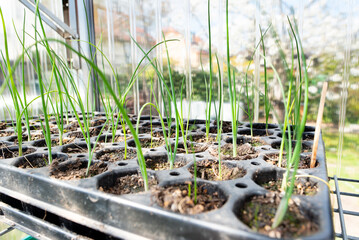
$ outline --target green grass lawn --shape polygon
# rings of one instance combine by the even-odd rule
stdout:
[[[0,236],[0,240],[20,240],[28,236],[28,235],[15,229],[8,233],[3,236]],[[7,229],[9,226],[0,222],[0,231]]]
[[[341,162],[339,165],[338,158],[339,132],[326,131],[323,128],[323,139],[325,144],[328,173],[329,176],[337,175],[338,177],[355,179],[359,179],[359,134],[349,133],[344,133],[344,141]],[[359,193],[359,184],[347,183],[341,183],[340,187],[342,191],[347,191]]]

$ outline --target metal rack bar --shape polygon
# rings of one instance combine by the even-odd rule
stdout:
[[[43,21],[47,23],[49,27],[50,27],[57,32],[63,37],[66,38],[70,36],[74,39],[78,39],[78,34],[70,27],[62,21],[59,19],[45,7],[40,3],[39,4],[39,10],[41,10],[40,14]],[[32,0],[19,0],[20,2],[30,10],[35,13],[36,11],[36,3]]]
[[[337,178],[338,181],[345,181],[350,182],[359,183],[359,180],[355,179],[341,178]],[[329,178],[334,180],[334,177],[329,177]]]
[[[340,192],[340,195],[347,196],[355,197],[359,197],[359,194],[344,192]],[[336,194],[336,191],[333,191],[334,194]]]
[[[349,240],[359,240],[359,237],[352,236],[348,235],[347,238]],[[337,232],[335,236],[339,238],[342,238],[343,240],[343,235],[338,233]]]
[[[13,230],[15,229],[12,227],[8,227],[8,228],[0,232],[0,236],[2,236],[12,231]]]
[[[349,239],[348,238],[346,231],[344,216],[341,200],[339,187],[338,180],[336,175],[334,175],[334,178],[336,191],[335,193],[337,197],[337,202],[338,206],[339,214],[341,229],[341,234],[343,239],[345,240]]]
[[[339,188],[339,181],[346,182],[355,183],[359,183],[359,180],[355,179],[342,178],[338,178],[335,174],[334,177],[330,177],[328,178],[334,180],[335,186],[335,190],[331,191],[331,193],[335,194],[337,198],[338,208],[333,209],[333,211],[339,214],[340,223],[341,227],[341,233],[336,232],[335,236],[342,239],[347,240],[359,240],[359,237],[355,236],[348,235],[347,232],[347,228],[346,230],[344,215],[358,216],[359,218],[359,212],[356,211],[344,210],[342,204],[341,196],[359,197],[359,194],[347,192],[341,192]]]
[[[359,216],[359,212],[344,210],[343,209],[343,213],[348,215]],[[334,211],[335,212],[339,213],[339,209],[335,208]]]

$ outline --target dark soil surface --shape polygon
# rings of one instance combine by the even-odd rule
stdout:
[[[141,127],[140,125],[138,133],[141,134],[151,134],[151,128],[149,127]],[[126,128],[126,134],[132,134],[129,128]],[[155,130],[153,127],[152,130],[152,134],[153,134]],[[134,127],[136,131],[136,126],[134,126]]]
[[[301,153],[307,153],[312,151],[312,147],[307,145],[302,144],[301,151]],[[281,142],[276,142],[272,144],[272,147],[279,150],[280,148]],[[294,151],[296,143],[294,142],[292,142],[292,151]]]
[[[86,175],[87,167],[87,162],[84,162],[78,161],[74,163],[67,164],[66,166],[61,166],[60,167],[59,162],[55,161],[54,160],[51,166],[51,171],[50,173],[51,177],[62,180],[66,180],[79,179],[91,177],[102,173],[106,171],[108,168],[106,164],[102,162],[98,162],[94,163],[90,166],[89,173],[90,174]]]
[[[153,131],[152,134],[153,137],[160,138],[164,137],[163,132],[164,131]],[[168,131],[166,131],[166,135],[168,135]]]
[[[169,170],[170,168],[170,162],[165,159],[151,159],[149,158],[145,160],[146,162],[146,167],[153,170]],[[186,165],[186,161],[184,160],[174,161],[173,168],[175,168],[173,169],[182,167]]]
[[[62,145],[68,144],[73,142],[76,139],[74,138],[63,138],[62,143]],[[53,146],[51,147],[60,146],[59,140],[58,138],[56,139],[52,139],[51,142],[51,146]],[[35,147],[47,147],[45,139],[43,139],[43,141],[36,143]]]
[[[181,185],[174,185],[163,188],[164,187],[157,187],[152,190],[152,194],[155,202],[160,206],[170,211],[179,213],[184,214],[197,214],[217,209],[223,206],[226,201],[226,199],[219,196],[218,192],[209,193],[205,185],[198,186],[197,195],[197,203],[194,202],[193,186],[191,186],[191,197],[188,193],[189,185],[185,184]]]
[[[266,124],[264,123],[253,123],[253,130],[256,129],[266,129]],[[273,124],[268,124],[268,129],[273,129],[279,126],[276,126],[278,125]],[[248,127],[250,127],[249,125]]]
[[[151,139],[140,139],[142,149],[143,148],[154,148],[159,147],[165,145],[165,143],[164,139],[152,139],[152,142]]]
[[[212,143],[217,141],[217,139],[215,137],[209,136],[208,141],[207,140],[205,134],[201,135],[190,136],[192,137],[188,136],[187,139],[189,141],[193,141],[199,143],[208,143],[206,142]]]
[[[122,149],[117,149],[113,150],[109,149],[105,149],[99,153],[98,152],[97,159],[98,159],[102,161],[106,161],[113,162],[118,161],[129,160],[137,157],[137,151],[132,149],[127,149],[126,158],[125,160],[124,158],[125,154],[125,150],[124,148]]]
[[[151,124],[153,129],[154,126],[158,127],[157,126],[161,127],[162,126],[161,122],[151,122],[153,123],[149,122],[145,122],[143,125],[143,126],[151,128]]]
[[[224,133],[231,132],[232,130],[232,123],[229,121],[222,121],[222,133]],[[216,119],[213,123],[216,127],[216,131],[211,133],[217,133],[217,123]]]
[[[190,144],[188,141],[187,143],[187,150],[189,154],[194,153],[203,152],[207,150],[209,146],[209,144]],[[177,149],[177,153],[186,153],[186,151],[185,147],[183,143],[179,143]],[[171,148],[174,148],[174,146],[171,146]]]
[[[239,210],[238,217],[247,225],[252,229],[259,232],[259,233],[267,235],[273,238],[291,238],[289,239],[300,237],[307,236],[312,234],[319,230],[319,225],[309,216],[302,211],[300,209],[293,201],[290,201],[287,213],[286,213],[282,222],[277,228],[273,229],[271,228],[276,211],[280,202],[279,194],[271,193],[264,196],[255,196],[245,203],[243,208]]]
[[[44,139],[44,135],[41,133],[34,133],[36,134],[31,134],[30,138],[31,140],[32,141],[37,140]],[[25,142],[23,141],[28,141],[28,137],[27,135],[23,135],[22,141]],[[14,139],[14,144],[18,144],[18,139],[16,139],[18,138]]]
[[[90,124],[91,127],[99,126],[104,124],[106,121],[106,119],[97,119],[99,120],[92,121]]]
[[[87,146],[80,146],[75,144],[74,146],[70,147],[68,147],[62,150],[62,152],[67,153],[87,153],[88,151],[88,150]]]
[[[228,133],[232,132],[232,127],[227,127],[223,126],[221,133]],[[218,132],[218,131],[217,127],[210,127],[209,132],[209,133],[213,134],[217,134]],[[206,132],[205,128],[203,131]]]
[[[0,137],[5,137],[15,135],[15,133],[11,131],[1,131],[0,133]]]
[[[266,143],[265,141],[257,137],[254,137],[250,139],[249,142],[251,145],[251,146],[256,147],[265,145]]]
[[[153,132],[152,135],[154,137],[163,137],[164,135],[163,136],[163,131],[155,131],[157,132]],[[166,133],[167,137],[171,138],[175,138],[176,137],[176,133],[175,130],[173,131],[171,131],[171,135],[169,137],[168,135],[168,131],[166,131]],[[179,137],[183,136],[182,135],[181,129],[179,132]]]
[[[251,144],[247,143],[243,144],[238,144],[237,147],[237,156],[233,158],[233,146],[231,143],[227,143],[221,147],[221,159],[224,160],[246,160],[256,158],[258,155],[258,153]],[[213,147],[210,149],[210,153],[214,156],[218,157],[218,147],[216,146],[217,147]]]
[[[131,137],[133,136],[126,135],[126,140],[124,136],[115,136],[115,138],[113,142],[115,143],[116,142],[122,142],[126,141],[133,138]],[[108,136],[107,139],[105,138],[99,140],[98,142],[101,143],[112,143],[112,136]]]
[[[104,186],[100,187],[99,190],[108,193],[110,193],[118,195],[126,194],[143,192],[144,190],[144,182],[142,176],[139,174],[134,174],[132,175],[128,175],[121,177],[117,178],[117,179],[114,185],[110,187]],[[158,184],[157,180],[154,177],[150,176],[149,178],[148,176],[149,186],[153,186]]]
[[[295,183],[293,194],[298,195],[307,195],[312,196],[316,194],[318,188],[317,183],[316,183],[309,181],[302,182],[297,180]],[[280,190],[282,183],[282,179],[275,181],[270,181],[261,185],[261,186],[270,191],[278,192],[278,193],[282,190]],[[288,186],[289,188],[290,183],[289,181]]]
[[[273,134],[267,130],[265,130],[253,129],[252,133],[250,129],[243,129],[238,132],[238,134],[245,136],[253,137],[258,138],[256,137],[269,136]]]
[[[279,155],[278,153],[272,153],[264,155],[264,160],[269,163],[273,165],[278,165]],[[305,169],[310,168],[311,155],[306,155],[308,156],[301,156],[298,168],[301,169]],[[287,164],[287,160],[285,154],[284,154],[282,158],[281,168],[286,168]],[[315,167],[316,167],[319,165],[317,161]]]
[[[43,155],[35,158],[33,156],[31,159],[27,159],[25,155],[24,160],[20,165],[19,165],[16,167],[23,168],[38,168],[45,167],[48,163],[48,157],[47,155]],[[59,161],[61,160],[56,158],[52,160],[55,161]]]
[[[76,138],[74,139],[79,138],[84,138],[83,133],[80,131],[75,131],[77,132],[72,132],[67,135],[67,136],[71,138]]]
[[[4,149],[0,149],[0,159],[12,158],[20,156],[19,155],[19,154],[18,150],[11,150],[8,148],[2,148]],[[35,152],[36,150],[32,148],[29,148],[25,150],[24,149],[22,155],[25,155]]]
[[[75,132],[70,133],[69,132],[68,137],[73,138],[84,138],[84,136],[82,132],[81,131],[77,131]],[[89,131],[90,133],[90,137],[98,136],[99,132],[100,134],[101,128],[90,128]]]
[[[198,161],[197,164],[197,177],[202,179],[214,181],[230,180],[239,178],[243,177],[246,173],[247,172],[243,169],[227,164],[222,164],[222,176],[220,176],[219,171],[219,165],[218,161],[211,160],[205,159],[207,160]],[[194,166],[190,166],[189,170],[193,176],[194,173]]]
[[[176,128],[171,128],[171,133],[170,138],[175,138],[176,136]],[[182,131],[180,127],[179,128],[179,137],[182,137]],[[184,130],[185,132],[185,127]]]
[[[50,133],[53,134],[58,134],[59,133],[59,129],[57,127],[54,127],[50,128]]]
[[[76,131],[77,129],[78,127],[79,129],[79,125],[77,121],[74,121],[72,122],[67,125],[65,129],[68,131]]]
[[[75,141],[75,138],[63,138],[62,141],[62,145],[71,143]],[[52,146],[58,146],[60,145],[59,140],[60,139],[53,139],[52,142]]]
[[[3,122],[1,122],[0,125],[0,130],[3,130],[7,128],[7,124]]]

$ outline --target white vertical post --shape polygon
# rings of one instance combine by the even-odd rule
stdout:
[[[186,0],[185,3],[185,39],[186,59],[185,63],[186,81],[186,94],[187,100],[189,100],[191,96],[192,92],[192,88],[191,67],[191,37],[190,33],[191,13],[191,9],[190,0]],[[191,112],[189,112],[189,116],[186,117],[190,118],[191,116]]]
[[[162,5],[162,0],[156,0],[156,4],[155,11],[156,16],[155,20],[156,26],[156,42],[158,43],[162,41],[162,11],[161,13]],[[160,45],[156,47],[156,56],[158,60],[158,67],[160,72],[163,72],[163,68],[162,51],[162,46]],[[160,91],[160,87],[159,85],[163,86],[161,81],[158,78],[158,88],[157,86],[158,94],[157,92],[158,99],[158,103],[160,106],[160,114],[164,116],[164,108],[162,100],[162,96]]]
[[[339,117],[339,137],[338,152],[338,156],[336,164],[337,170],[337,176],[340,177],[341,171],[341,167],[342,153],[344,141],[344,131],[346,115],[346,107],[348,95],[349,80],[350,72],[350,54],[351,50],[352,28],[353,0],[348,0],[350,1],[346,1],[347,7],[347,13],[348,15],[346,23],[346,33],[344,58],[343,81],[342,79],[341,94],[340,110]]]
[[[255,52],[254,61],[255,65],[254,84],[254,110],[253,108],[254,113],[254,117],[253,121],[258,123],[259,111],[259,96],[260,76],[260,47],[258,47],[258,48]],[[261,21],[260,20],[260,1],[256,0],[255,21],[255,46],[259,43],[261,39],[259,27]]]
[[[133,39],[137,41],[136,32],[136,18],[135,5],[135,1],[133,0],[129,0],[130,14],[130,33]],[[140,108],[139,103],[139,86],[138,79],[136,79],[135,82],[133,92],[134,90],[134,114],[137,114]],[[132,39],[131,41],[131,48],[132,68],[132,72],[134,72],[136,67],[137,57],[137,47],[133,41]]]
[[[107,24],[108,40],[109,60],[110,61],[113,66],[114,64],[113,62],[115,58],[114,55],[115,48],[114,50],[114,40],[113,15],[112,4],[113,6],[112,0],[106,0],[106,10]],[[115,77],[112,73],[110,74],[111,78],[111,85],[114,90],[118,95],[115,81]]]
[[[222,68],[220,72],[221,76],[218,76],[218,79],[221,78],[221,87],[222,91],[220,91],[219,85],[218,88],[218,96],[223,96],[221,102],[222,109],[221,110],[220,115],[220,119],[224,120],[223,119],[223,109],[224,97],[223,90],[224,74],[224,70],[223,66],[224,66],[223,60],[223,56],[225,56],[224,49],[224,37],[226,33],[225,32],[223,26],[225,26],[223,21],[225,17],[224,15],[223,6],[223,0],[218,0],[218,15],[219,21],[217,37],[218,36],[217,42],[218,40],[218,47],[217,52],[219,63],[220,68]]]

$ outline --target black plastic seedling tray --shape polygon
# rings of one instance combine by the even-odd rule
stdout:
[[[242,178],[225,181],[211,181],[198,179],[198,185],[206,185],[209,191],[216,191],[226,198],[226,203],[219,209],[195,215],[186,215],[172,212],[164,209],[156,204],[150,191],[136,194],[117,195],[109,194],[98,189],[102,187],[111,186],[118,177],[138,172],[139,167],[136,158],[122,161],[106,162],[108,168],[106,172],[89,178],[77,180],[60,180],[50,177],[51,166],[23,169],[16,167],[24,161],[24,157],[0,159],[0,200],[9,205],[15,201],[21,201],[23,207],[22,210],[28,214],[35,214],[34,209],[45,211],[68,223],[58,224],[64,229],[69,229],[69,223],[77,224],[111,238],[137,239],[141,238],[160,239],[271,239],[267,236],[259,234],[240,221],[238,217],[239,212],[246,200],[255,195],[263,195],[269,192],[257,184],[258,181],[274,180],[282,176],[284,169],[271,164],[264,160],[264,156],[269,153],[277,153],[281,138],[281,132],[277,125],[271,125],[267,135],[263,124],[254,124],[254,131],[266,144],[254,148],[258,151],[258,156],[244,160],[222,160],[227,163],[244,169],[246,173]],[[319,231],[310,236],[301,237],[301,239],[334,239],[334,234],[328,186],[314,178],[309,180],[317,183],[318,191],[314,196],[292,196],[293,201],[300,202],[305,211],[310,212],[319,224]],[[185,183],[194,179],[188,169],[193,166],[193,154],[178,153],[176,160],[186,162],[185,166],[171,170],[148,170],[149,174],[156,178],[160,186]],[[52,148],[53,154],[63,162],[59,163],[65,167],[72,162],[81,161],[87,164],[87,153],[66,153],[68,148],[84,144],[83,139],[77,138],[71,143]],[[316,168],[298,170],[299,174],[312,175],[328,181],[324,145],[320,137],[317,159],[318,163]],[[31,161],[32,156],[47,154],[46,147],[41,139],[24,143],[24,148],[34,149],[32,153],[26,155],[26,159]],[[146,159],[166,159],[167,155],[165,145],[150,149],[144,149]],[[100,161],[96,158],[100,152],[124,148],[126,142],[101,143],[101,148],[95,156],[94,162]],[[250,129],[248,124],[241,124],[238,129],[238,141],[247,141]],[[206,159],[215,159],[210,152],[214,144],[203,151],[195,153],[197,162]],[[314,134],[314,127],[307,127],[305,132],[306,140],[303,140],[303,146],[310,150],[312,143],[311,138]],[[197,127],[189,133],[194,136],[205,133],[203,120],[190,120]],[[0,138],[1,142],[7,146],[0,149],[0,153],[12,148],[14,136]],[[142,117],[140,129],[146,129],[151,125],[148,117]],[[223,144],[231,141],[232,137],[230,132],[225,132],[222,136]],[[159,120],[153,117],[153,132],[160,131]],[[130,150],[135,151],[133,140],[129,139],[127,143]],[[140,134],[140,138],[145,139],[150,137],[149,133]],[[67,138],[72,132],[67,132],[63,138]],[[116,135],[121,135],[122,131],[118,130]],[[4,214],[12,214],[5,209]]]

